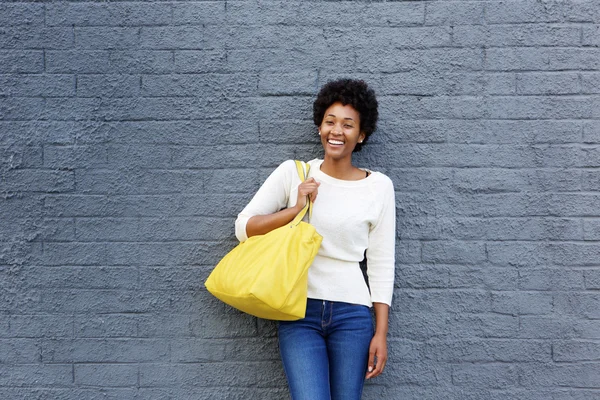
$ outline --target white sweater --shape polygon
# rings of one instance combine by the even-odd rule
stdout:
[[[310,222],[323,237],[322,244],[309,270],[308,283],[308,298],[335,301],[371,306],[373,301],[391,305],[393,291],[395,260],[395,203],[393,183],[386,175],[374,171],[367,177],[357,181],[339,180],[323,173],[320,169],[323,160],[308,161],[311,167],[309,175],[320,183]],[[267,179],[250,202],[238,216],[235,224],[236,236],[242,242],[247,239],[246,228],[247,221],[253,216],[271,214],[284,208],[294,206],[297,200],[297,188],[300,182],[293,159],[281,164]],[[359,265],[367,249],[367,273],[369,281],[370,294]]]

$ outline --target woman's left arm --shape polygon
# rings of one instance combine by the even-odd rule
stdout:
[[[376,321],[375,334],[372,339],[370,345],[369,352],[368,371],[367,369],[366,380],[380,375],[383,371],[387,360],[387,337],[388,329],[389,307],[386,303],[373,303]]]
[[[387,349],[387,342],[389,311],[393,294],[394,283],[396,227],[395,222],[395,196],[392,182],[386,177],[384,182],[380,187],[380,191],[375,195],[383,202],[380,214],[376,222],[372,227],[369,233],[369,246],[366,253],[367,261],[367,272],[376,322],[375,333],[370,343],[368,369],[365,378],[369,379],[380,375],[383,371],[388,358]]]

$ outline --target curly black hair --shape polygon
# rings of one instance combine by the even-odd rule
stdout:
[[[360,114],[360,131],[364,133],[365,137],[362,144],[357,142],[354,152],[358,152],[367,141],[370,135],[375,131],[378,118],[378,104],[374,90],[370,88],[363,80],[349,79],[338,79],[340,80],[330,81],[323,86],[313,104],[313,120],[316,126],[320,126],[323,120],[325,112],[333,103],[340,102],[344,105],[350,105]]]

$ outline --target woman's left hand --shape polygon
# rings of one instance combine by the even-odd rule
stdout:
[[[370,379],[375,377],[381,374],[384,370],[387,359],[387,339],[386,335],[376,333],[372,339],[370,344],[369,353],[368,368],[366,376],[366,379]]]

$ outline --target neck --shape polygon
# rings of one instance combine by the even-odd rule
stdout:
[[[320,168],[326,174],[337,179],[347,179],[351,177],[355,169],[351,162],[351,158],[347,158],[339,160],[332,160],[331,158],[325,157],[323,162]]]

